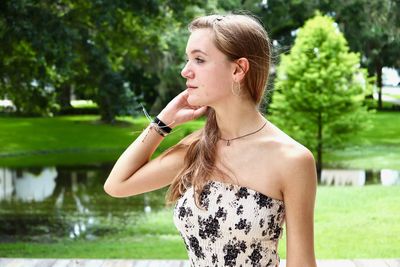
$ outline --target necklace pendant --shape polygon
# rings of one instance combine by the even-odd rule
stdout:
[[[230,140],[227,140],[227,146],[230,146]]]

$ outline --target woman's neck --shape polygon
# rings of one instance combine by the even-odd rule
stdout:
[[[220,108],[216,107],[214,109],[216,113],[216,118],[217,124],[219,128],[220,133],[220,137],[224,139],[230,139],[234,138],[248,134],[257,130],[265,124],[266,120],[260,112],[259,112],[254,104],[246,103],[238,103],[235,105],[226,105]]]

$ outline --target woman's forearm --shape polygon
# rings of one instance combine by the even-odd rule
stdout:
[[[153,129],[151,123],[136,139],[122,154],[118,159],[111,171],[104,185],[104,188],[106,192],[112,191],[113,189],[133,175],[140,168],[149,161],[154,152],[162,141],[163,138],[154,128]]]

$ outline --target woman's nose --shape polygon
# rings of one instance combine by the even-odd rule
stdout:
[[[182,70],[181,72],[181,76],[185,78],[193,78],[193,71],[188,68],[188,64],[189,65],[187,62],[186,64]]]

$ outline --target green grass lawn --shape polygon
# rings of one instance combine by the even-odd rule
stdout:
[[[399,188],[395,186],[388,186],[369,185],[362,187],[332,187],[322,186],[318,187],[315,215],[315,245],[316,255],[318,259],[349,258],[395,258],[399,256],[400,239],[398,237],[400,233],[400,210],[399,206],[400,200]],[[54,243],[0,243],[0,257],[81,258],[104,258],[169,259],[186,259],[187,257],[183,242],[172,221],[172,210],[168,208],[143,218],[137,223],[127,228],[123,233],[115,234],[90,241],[82,240],[64,240]],[[285,243],[286,239],[284,234],[279,244],[279,253],[282,258],[286,258]]]
[[[98,116],[88,115],[84,116],[63,116],[51,118],[0,118],[0,166],[40,166],[85,164],[105,162],[114,162],[123,151],[140,133],[146,127],[148,122],[145,117],[139,117],[134,119],[130,117],[120,117],[115,125],[109,125],[101,123]],[[323,163],[327,166],[337,166],[345,168],[378,169],[388,168],[393,169],[400,169],[400,112],[379,112],[372,115],[371,127],[354,136],[343,148],[325,151]],[[174,129],[173,133],[165,139],[157,150],[154,157],[189,133],[199,128],[204,124],[204,119],[187,123]]]
[[[0,166],[40,166],[85,164],[115,161],[123,151],[147,126],[148,122],[145,117],[139,117],[134,119],[130,117],[119,117],[118,122],[113,125],[104,124],[99,121],[99,116],[87,115],[83,116],[62,116],[51,118],[0,118],[0,145],[2,148],[0,151]],[[189,133],[200,127],[204,122],[200,120],[187,123],[174,129],[174,133],[167,137],[163,141],[155,154],[155,156],[182,138]]]
[[[395,169],[400,170],[400,112],[378,112],[372,115],[371,127],[362,131],[353,137],[344,148],[326,151],[324,156],[326,164],[348,168],[373,169]]]
[[[121,117],[115,125],[106,125],[98,122],[98,116],[62,116],[53,118],[0,118],[0,165],[7,166],[62,165],[107,162],[113,162],[146,126],[148,122],[144,117],[136,118]],[[391,258],[399,256],[400,212],[399,204],[400,200],[399,187],[369,185],[362,187],[319,187],[315,215],[315,245],[317,257],[321,259],[328,258]],[[10,243],[0,242],[0,257],[100,258],[187,258],[183,243],[172,222],[172,211],[168,209],[143,219],[143,223],[129,227],[123,233],[106,236],[93,240],[63,240],[51,243]],[[337,164],[351,168],[376,169],[387,168],[400,170],[400,113],[392,112],[380,112],[373,115],[371,128],[362,132],[353,138],[345,149],[327,151],[325,158],[327,164]],[[192,131],[202,126],[205,121],[194,121],[180,126],[162,142],[155,155],[167,148]],[[282,258],[286,257],[284,236],[278,247]]]

